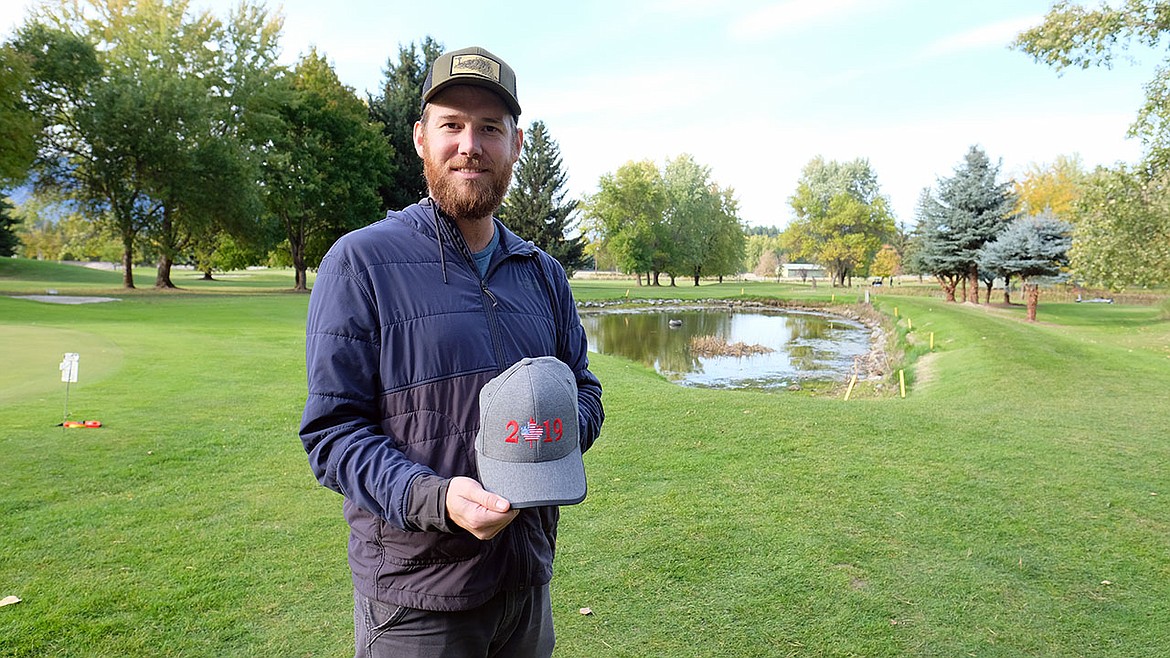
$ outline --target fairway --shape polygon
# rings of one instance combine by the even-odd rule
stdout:
[[[772,393],[691,389],[669,383],[649,369],[611,356],[590,355],[603,387],[607,419],[600,439],[587,455],[589,498],[563,512],[553,592],[559,656],[1165,656],[1170,589],[1170,320],[1152,306],[1046,304],[1042,298],[1038,324],[1022,322],[1023,309],[949,304],[928,296],[881,294],[871,299],[904,345],[907,395],[901,398],[893,371],[883,387],[845,402],[839,392]],[[198,283],[176,292],[119,292],[107,277],[54,280],[62,271],[20,262],[18,277],[0,261],[0,295],[42,293],[117,295],[119,302],[68,307],[0,297],[0,597],[19,596],[23,602],[0,608],[0,656],[335,656],[352,654],[352,604],[340,497],[315,483],[296,434],[305,388],[303,357],[306,295],[290,293],[285,271]],[[573,284],[580,300],[639,298],[855,301],[858,292],[753,282],[652,289],[619,281]],[[72,416],[102,419],[102,429],[61,429],[64,388],[56,365],[69,350],[81,353],[80,381],[69,391]]]

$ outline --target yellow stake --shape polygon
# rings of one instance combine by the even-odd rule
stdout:
[[[906,394],[905,387],[904,374],[904,370],[899,370],[899,378],[901,398],[905,398]]]
[[[895,306],[894,309],[894,316],[897,317],[899,316],[898,307]]]
[[[909,318],[907,318],[907,324],[908,330],[912,330],[912,320]]]
[[[930,332],[930,351],[933,351],[934,347],[934,332]]]
[[[844,401],[848,401],[857,379],[857,375],[855,372],[852,377],[844,397]]]

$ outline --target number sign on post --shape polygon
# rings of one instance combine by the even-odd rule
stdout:
[[[78,380],[79,353],[66,353],[63,360],[60,365],[61,375],[61,381],[67,383],[76,383]]]

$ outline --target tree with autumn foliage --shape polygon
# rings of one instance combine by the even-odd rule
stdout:
[[[889,244],[884,244],[875,256],[869,270],[870,275],[879,277],[881,279],[890,278],[891,280],[902,273],[902,259],[895,247]]]
[[[1013,192],[1017,200],[1016,212],[1023,216],[1047,213],[1064,220],[1072,220],[1076,215],[1078,203],[1088,176],[1079,157],[1080,156],[1058,156],[1052,163],[1044,164],[1032,163],[1022,176],[1013,182]]]
[[[1144,87],[1146,99],[1129,131],[1141,139],[1146,148],[1146,162],[1134,167],[1101,168],[1087,176],[1075,218],[1075,235],[1070,257],[1077,280],[1118,290],[1131,286],[1165,285],[1170,282],[1170,235],[1167,187],[1170,168],[1170,56],[1165,55]],[[1088,8],[1068,1],[1055,2],[1040,24],[1020,34],[1013,46],[1059,71],[1069,68],[1111,67],[1136,46],[1164,53],[1166,39],[1170,34],[1170,12],[1165,2],[1153,0],[1120,0]]]

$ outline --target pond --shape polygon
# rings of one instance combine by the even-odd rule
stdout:
[[[582,312],[581,319],[588,337],[589,349],[603,354],[620,356],[652,367],[666,378],[681,385],[714,388],[783,389],[798,385],[847,381],[852,372],[855,359],[866,354],[870,346],[870,331],[863,323],[828,314],[793,310],[680,309]],[[709,336],[728,344],[740,343],[763,346],[774,351],[746,356],[703,356],[695,354],[691,344],[692,338]]]

